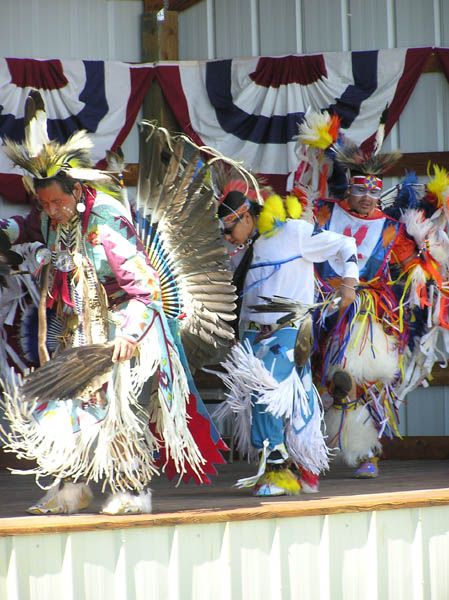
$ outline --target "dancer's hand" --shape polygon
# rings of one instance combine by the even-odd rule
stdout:
[[[338,290],[338,294],[340,298],[339,307],[340,310],[343,310],[353,303],[356,297],[356,292],[355,288],[357,284],[357,280],[350,278],[344,278],[342,281]]]
[[[112,358],[112,362],[122,362],[128,360],[130,360],[136,348],[137,343],[133,341],[128,338],[117,336],[114,341],[114,350]]]

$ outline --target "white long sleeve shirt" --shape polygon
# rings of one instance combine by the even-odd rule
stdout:
[[[262,324],[273,324],[281,315],[277,313],[256,313],[247,308],[251,305],[263,303],[259,296],[270,296],[278,295],[309,304],[314,303],[314,264],[331,259],[341,265],[342,277],[350,277],[358,280],[357,250],[354,238],[321,229],[303,220],[291,220],[282,225],[271,237],[261,236],[255,241],[252,264],[245,280],[244,293],[240,318],[242,324],[252,320]]]

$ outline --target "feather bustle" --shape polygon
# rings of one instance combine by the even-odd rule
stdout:
[[[137,202],[137,210],[140,217],[140,233],[153,265],[160,274],[164,311],[172,317],[185,312],[185,317],[181,322],[181,336],[186,342],[186,353],[192,365],[197,368],[208,356],[216,356],[218,348],[226,349],[234,338],[233,328],[229,324],[235,317],[235,291],[228,265],[228,257],[223,245],[215,215],[216,208],[212,189],[207,181],[210,165],[201,159],[198,148],[184,136],[170,136],[166,130],[161,129],[145,121],[141,127],[141,144],[145,147],[142,155],[145,164],[141,164]]]

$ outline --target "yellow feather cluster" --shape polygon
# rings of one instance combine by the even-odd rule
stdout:
[[[437,165],[433,165],[434,174],[427,184],[427,190],[436,196],[438,200],[438,208],[442,205],[446,196],[448,195],[449,191],[449,175],[446,169]],[[430,168],[427,173],[430,177]]]
[[[277,471],[267,471],[258,482],[258,486],[265,484],[272,485],[284,489],[287,495],[296,495],[300,493],[301,489],[300,483],[293,473],[288,468]]]
[[[277,225],[286,221],[287,215],[282,198],[278,195],[270,195],[264,202],[263,207],[259,216],[258,225],[259,232],[262,234],[266,234],[273,231]]]
[[[299,132],[298,139],[300,143],[321,149],[327,149],[334,141],[334,137],[332,131],[331,131],[333,123],[332,117],[326,112],[311,112],[305,116],[304,120],[299,127]]]
[[[287,213],[289,218],[294,219],[299,219],[303,212],[303,207],[297,197],[292,195],[288,195],[285,199],[285,204]]]
[[[260,234],[267,235],[272,234],[279,225],[285,222],[287,218],[296,219],[301,217],[303,209],[301,204],[296,197],[290,195],[283,199],[278,195],[273,194],[266,199],[258,219],[258,227]]]

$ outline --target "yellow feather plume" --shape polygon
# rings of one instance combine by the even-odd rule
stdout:
[[[438,207],[442,206],[443,203],[449,192],[449,175],[446,169],[437,165],[432,165],[434,174],[427,184],[427,191],[435,195],[438,200]],[[429,163],[428,172],[428,176],[431,177],[430,172],[430,165]]]
[[[289,218],[294,219],[299,219],[303,212],[303,207],[297,197],[292,195],[288,195],[285,199],[285,204],[287,212]]]
[[[311,112],[307,112],[303,121],[299,127],[298,141],[303,144],[324,150],[331,146],[337,139],[340,122],[339,118],[326,112]]]
[[[278,195],[270,195],[265,201],[261,212],[259,216],[258,225],[259,232],[262,234],[267,234],[273,231],[277,225],[286,221],[287,215],[282,198]]]

